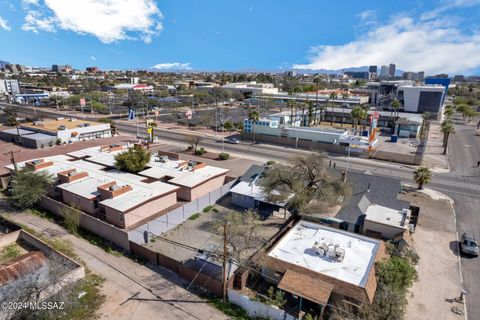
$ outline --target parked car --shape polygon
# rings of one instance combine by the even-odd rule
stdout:
[[[478,256],[479,252],[479,249],[477,240],[474,234],[472,233],[464,233],[461,238],[460,247],[461,252],[467,255],[476,256]]]
[[[239,144],[240,142],[238,139],[234,138],[229,138],[225,140],[225,142],[233,144]]]

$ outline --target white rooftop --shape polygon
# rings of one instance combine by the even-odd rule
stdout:
[[[92,163],[83,160],[69,161],[74,158],[65,155],[56,156],[43,158],[45,162],[53,161],[54,165],[41,169],[48,172],[56,178],[57,173],[63,171],[71,169],[75,169],[79,172],[87,172],[89,176],[70,183],[59,184],[58,188],[65,190],[82,197],[90,199],[99,194],[96,187],[115,180],[118,186],[130,185],[133,189],[112,199],[100,200],[100,204],[107,206],[120,211],[126,211],[152,198],[179,189],[176,186],[158,181],[151,183],[141,182],[147,178],[136,175],[115,170],[104,171],[104,166]],[[25,167],[25,162],[18,163],[19,168]],[[13,169],[11,164],[6,168]]]
[[[323,226],[315,223],[304,221],[300,221],[282,238],[268,254],[269,256],[346,282],[362,287],[367,283],[370,271],[373,266],[380,242],[379,240],[369,238],[356,234]],[[344,260],[340,262],[318,255],[313,247],[316,242],[337,245],[345,251]]]
[[[257,179],[252,182],[248,183],[250,182],[241,181],[232,188],[231,187],[230,192],[240,194],[246,196],[252,197],[256,200],[263,202],[281,206],[284,206],[291,197],[289,197],[284,201],[275,203],[267,200],[266,195],[260,186],[256,183]]]
[[[365,213],[366,215],[365,219],[374,222],[392,226],[401,228],[406,229],[410,216],[412,210],[406,209],[401,210],[401,211],[378,205],[374,204],[368,207]]]
[[[167,176],[172,178],[167,182],[180,186],[193,187],[221,174],[225,174],[230,170],[222,168],[207,165],[200,169],[194,171],[190,170],[182,170],[178,168],[179,163],[184,162],[184,160],[169,160],[166,162],[160,162],[158,156],[152,153],[151,159],[146,170],[139,172],[139,175],[159,179]],[[115,167],[115,157],[118,153],[125,152],[125,150],[113,151],[102,151],[99,146],[73,152],[68,155],[79,158],[87,157],[87,161],[110,167]]]

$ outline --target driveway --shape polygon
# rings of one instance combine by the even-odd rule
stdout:
[[[452,312],[451,308],[456,305],[463,311],[465,307],[451,300],[460,295],[461,283],[457,252],[456,231],[455,219],[453,209],[449,201],[445,200],[434,200],[428,195],[417,192],[412,192],[401,196],[402,200],[410,201],[411,205],[420,207],[419,220],[413,237],[413,248],[421,258],[417,267],[419,279],[412,287],[405,319],[409,320],[428,319],[456,320],[464,318]]]
[[[48,237],[58,237],[71,242],[75,252],[88,268],[105,279],[102,292],[106,297],[106,301],[101,307],[98,313],[101,319],[200,319],[229,319],[222,312],[209,305],[203,300],[182,288],[183,280],[161,268],[151,269],[122,256],[117,256],[107,253],[102,249],[91,244],[87,241],[70,234],[64,229],[56,224],[42,218],[27,213],[7,214],[11,220],[25,225],[39,232]]]

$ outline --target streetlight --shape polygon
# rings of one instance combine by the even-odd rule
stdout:
[[[225,120],[232,119],[232,117],[229,117],[223,120],[220,120],[220,121],[222,125],[222,127],[224,127],[224,123],[227,121]],[[222,153],[224,153],[224,136],[222,133]]]

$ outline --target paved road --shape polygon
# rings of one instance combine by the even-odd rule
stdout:
[[[475,127],[457,125],[455,134],[451,136],[449,144],[449,154],[452,156],[450,162],[452,170],[449,176],[456,181],[462,180],[480,187],[480,168],[476,167],[477,162],[480,161],[480,136],[475,136]],[[448,193],[455,202],[454,206],[457,216],[457,230],[460,237],[463,232],[473,232],[480,238],[480,192],[477,192],[476,196],[472,196],[467,193]],[[465,287],[469,292],[467,303],[467,311],[469,320],[480,319],[480,306],[477,302],[480,298],[480,258],[474,258],[462,257],[461,260]]]
[[[102,292],[107,295],[107,300],[102,306],[99,312],[104,319],[166,319],[179,320],[183,319],[196,320],[211,319],[220,320],[229,319],[223,313],[207,304],[197,296],[187,291],[180,284],[184,282],[175,275],[160,268],[151,269],[146,266],[138,264],[127,258],[106,253],[103,249],[71,234],[58,225],[42,218],[26,213],[13,214],[8,217],[19,223],[26,225],[48,237],[58,237],[71,242],[75,252],[88,268],[106,279],[103,286]],[[138,293],[135,297],[139,300],[128,300]]]

